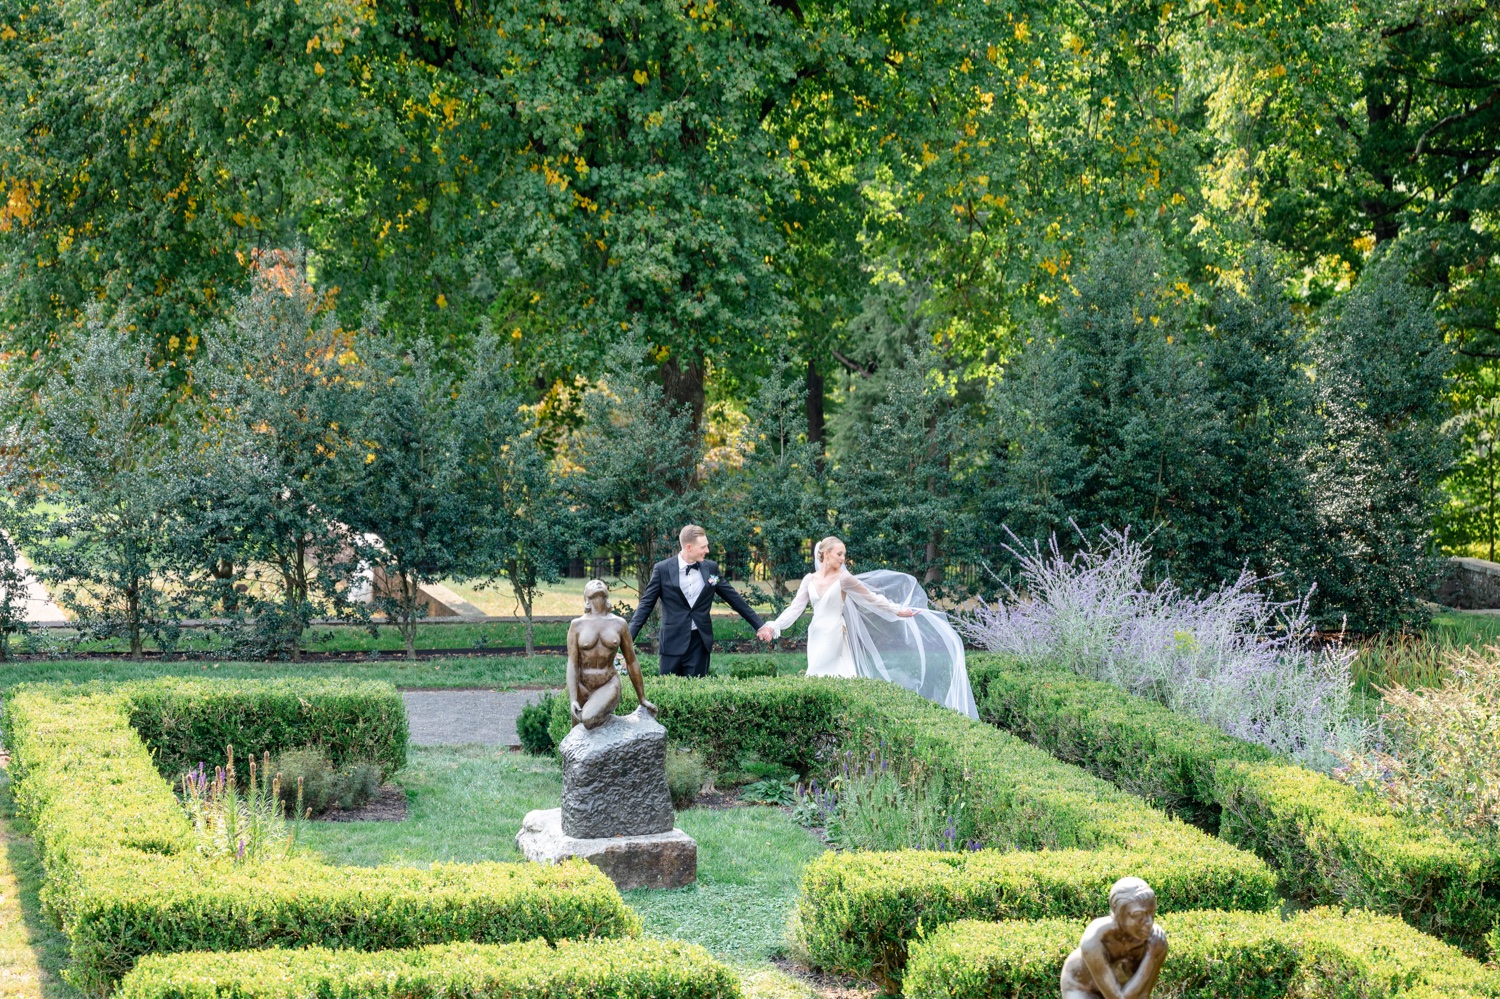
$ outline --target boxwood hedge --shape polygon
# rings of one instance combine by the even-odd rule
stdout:
[[[69,936],[72,980],[87,991],[105,991],[146,953],[316,945],[377,951],[457,940],[497,943],[543,938],[634,935],[640,924],[603,872],[581,861],[552,867],[529,864],[434,865],[431,869],[332,867],[307,858],[247,865],[198,856],[185,814],[129,720],[140,685],[112,690],[22,686],[10,694],[6,707],[6,741],[12,752],[15,799],[32,826],[46,874],[41,900]],[[324,689],[319,680],[278,689],[316,705]],[[213,704],[211,693],[172,704]],[[234,727],[220,721],[211,731],[228,732]],[[347,693],[347,684],[334,684],[333,694]]]
[[[806,773],[830,762],[842,750],[879,747],[899,767],[918,765],[962,801],[965,821],[988,849],[969,854],[908,851],[895,854],[835,853],[818,858],[805,870],[797,919],[799,940],[818,966],[894,985],[899,979],[910,939],[947,921],[967,917],[1066,916],[1091,911],[1102,889],[1124,874],[1148,871],[1158,891],[1187,905],[1264,910],[1277,904],[1274,875],[1262,861],[1147,805],[1141,800],[998,729],[966,718],[892,685],[861,680],[792,677],[733,680],[653,677],[647,690],[672,738],[698,747],[715,767],[725,767],[747,751]],[[565,704],[559,703],[553,729],[559,741],[569,728]]]
[[[120,984],[120,999],[348,999],[447,999],[458,996],[491,999],[736,999],[740,994],[736,975],[698,946],[676,941],[640,940],[559,941],[554,948],[541,940],[505,945],[454,943],[368,954],[320,948],[147,956]]]
[[[1500,839],[1460,836],[1423,821],[1394,814],[1375,799],[1179,714],[1108,685],[1057,671],[1020,665],[1000,657],[983,657],[971,668],[982,717],[1218,833],[1227,841],[1256,852],[1279,870],[1283,891],[1304,904],[1340,904],[1398,916],[1479,956],[1489,950],[1486,934],[1500,928]]]
[[[1315,909],[1284,922],[1278,914],[1211,911],[1166,912],[1159,921],[1168,934],[1169,951],[1156,992],[1184,999],[1395,999],[1474,999],[1500,996],[1500,973],[1486,968],[1455,949],[1392,918],[1353,910]],[[1055,999],[1063,959],[1077,946],[1087,919],[996,922],[952,922],[914,946],[905,981],[905,995],[913,999]]]

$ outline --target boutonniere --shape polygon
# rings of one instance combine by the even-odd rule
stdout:
[[[720,577],[716,575],[710,575],[707,580],[709,587],[716,586],[719,581]]]

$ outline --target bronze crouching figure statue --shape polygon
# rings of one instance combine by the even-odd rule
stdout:
[[[1115,883],[1109,893],[1110,915],[1092,921],[1086,929],[1077,948],[1066,958],[1061,975],[1061,999],[1147,999],[1154,987],[1167,953],[1167,938],[1164,930],[1154,925],[1157,903],[1155,893],[1144,880],[1126,876]]]
[[[641,707],[654,718],[657,708],[645,698],[643,680],[626,620],[609,612],[609,589],[602,580],[592,580],[584,587],[585,614],[571,621],[567,636],[567,664],[566,681],[572,721],[592,730],[612,717],[621,699],[622,685],[614,665],[616,654],[622,655]]]

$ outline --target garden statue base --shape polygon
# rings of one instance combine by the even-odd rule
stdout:
[[[652,834],[583,839],[568,836],[562,831],[562,809],[533,810],[526,815],[516,843],[529,861],[551,864],[573,857],[585,859],[599,868],[623,891],[640,888],[677,888],[693,883],[696,878],[696,842],[679,828]]]
[[[629,715],[613,716],[593,729],[577,724],[558,746],[563,764],[561,828],[567,836],[581,840],[666,833],[674,829],[675,817],[666,778],[666,729],[649,713],[639,709]]]

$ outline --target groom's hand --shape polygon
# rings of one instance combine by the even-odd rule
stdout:
[[[775,631],[771,625],[767,624],[761,627],[756,633],[757,638],[763,642],[771,642],[776,636]]]

